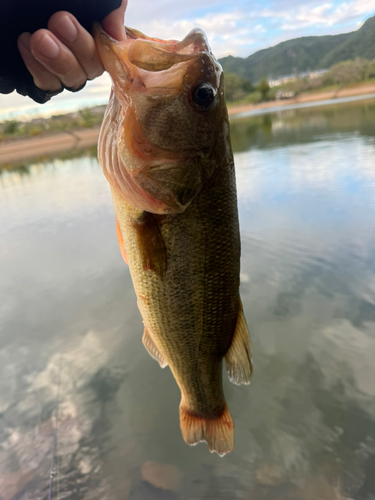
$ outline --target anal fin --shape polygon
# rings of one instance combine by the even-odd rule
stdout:
[[[249,334],[241,303],[240,309],[232,342],[225,356],[226,367],[230,381],[237,385],[245,384],[246,385],[250,384],[252,373],[252,354]]]
[[[146,349],[152,358],[153,358],[160,363],[161,368],[165,368],[168,365],[164,358],[156,346],[149,333],[147,329],[145,327],[143,336],[142,341]]]

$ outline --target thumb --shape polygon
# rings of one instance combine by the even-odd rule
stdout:
[[[128,0],[122,0],[121,6],[117,9],[112,12],[107,16],[106,16],[102,22],[103,29],[113,38],[119,41],[123,41],[126,38],[124,24],[124,19],[125,13],[127,6]]]

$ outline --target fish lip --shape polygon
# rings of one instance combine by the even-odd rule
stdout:
[[[129,89],[134,78],[134,71],[133,66],[130,62],[128,56],[128,50],[134,39],[128,39],[121,41],[116,40],[105,31],[100,23],[94,23],[92,33],[98,53],[104,68],[110,75],[115,87],[118,87],[121,92],[125,91]]]
[[[103,66],[110,74],[112,81],[112,105],[119,126],[125,116],[133,116],[134,122],[130,130],[134,130],[133,125],[138,124],[145,138],[155,148],[173,154],[178,150],[159,144],[157,133],[154,137],[144,125],[150,122],[146,112],[142,112],[148,99],[157,99],[162,90],[164,99],[180,99],[189,110],[192,106],[198,114],[206,113],[208,109],[201,109],[193,102],[192,94],[198,83],[212,83],[215,90],[215,98],[211,110],[219,104],[217,91],[220,86],[222,69],[211,52],[204,32],[199,29],[192,30],[181,42],[169,41],[163,44],[147,37],[142,39],[138,32],[127,30],[127,39],[119,42],[107,34],[100,24],[96,23],[93,28],[93,34]],[[125,165],[126,154],[134,155],[130,159],[137,164],[137,147],[130,147],[131,153],[116,153],[116,170],[115,175],[109,167],[103,167],[107,173],[106,177],[118,196],[137,208],[159,214],[175,215],[183,213],[201,191],[201,182],[189,182],[189,189],[177,190],[178,182],[163,190],[163,196],[159,197],[156,189],[160,179],[155,178],[151,169],[137,169],[130,168],[128,158]],[[148,47],[164,52],[161,58],[163,64],[163,56],[167,64],[169,56],[174,60],[167,70],[148,71],[135,64],[134,60],[152,61]],[[120,140],[120,146],[124,147],[124,139]],[[213,171],[210,167],[209,178]],[[102,152],[102,159],[107,154]],[[147,54],[143,57],[143,49]],[[122,173],[119,177],[116,173]],[[133,61],[130,56],[134,56]],[[142,141],[138,144],[143,145]]]
[[[125,27],[127,39],[123,41],[118,41],[105,32],[101,24],[96,22],[93,26],[92,32],[103,66],[114,79],[122,72],[122,80],[127,79],[131,82],[136,74],[143,70],[154,73],[170,69],[180,64],[192,62],[205,55],[213,59],[217,62],[212,53],[205,33],[199,28],[193,28],[182,41],[172,40],[163,41],[157,38],[151,38],[131,28]],[[143,52],[147,54],[145,62],[140,55]]]
[[[117,41],[113,38],[103,29],[102,25],[98,22],[94,22],[92,29],[92,35],[96,44],[101,44],[106,45],[101,38],[105,40],[110,40],[111,42],[116,43]]]

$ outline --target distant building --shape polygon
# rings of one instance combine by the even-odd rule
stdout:
[[[277,101],[281,100],[290,99],[294,97],[295,97],[296,93],[293,91],[278,90],[275,96],[275,100]]]
[[[304,78],[309,79],[317,78],[328,71],[328,69],[323,69],[321,70],[309,71],[297,73],[290,75],[281,76],[274,79],[270,77],[268,80],[269,85],[271,88],[277,86],[300,79]]]

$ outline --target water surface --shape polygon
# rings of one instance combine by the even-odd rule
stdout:
[[[0,174],[0,457],[0,500],[48,499],[51,467],[53,480],[51,498],[76,500],[221,499],[343,499],[374,500],[375,492],[375,102],[339,106],[293,111],[234,121],[232,127],[236,163],[242,243],[241,295],[253,342],[255,371],[251,387],[235,387],[224,378],[224,388],[235,425],[235,451],[223,458],[210,454],[205,444],[189,448],[181,438],[178,419],[179,391],[168,368],[162,371],[141,345],[142,325],[128,271],[117,248],[113,211],[108,187],[95,158],[88,157],[23,166]]]

